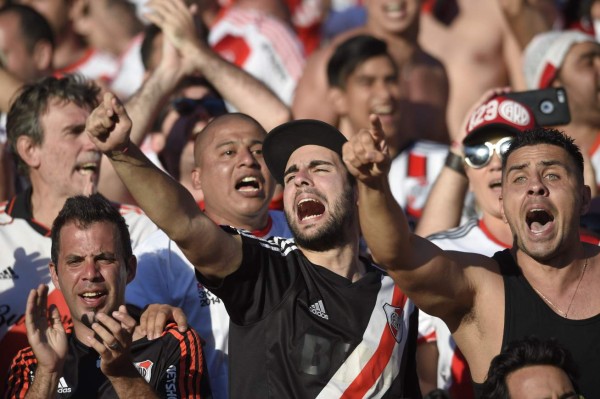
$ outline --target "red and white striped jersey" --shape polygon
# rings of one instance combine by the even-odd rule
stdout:
[[[393,196],[409,216],[416,219],[420,217],[428,195],[431,188],[441,170],[444,165],[448,150],[448,146],[438,143],[420,140],[414,142],[395,157],[392,161],[388,178]]]
[[[303,72],[304,56],[301,44],[293,31],[280,20],[254,10],[238,8],[234,6],[223,11],[215,24],[211,27],[208,40],[212,48],[224,58],[241,68],[259,80],[263,82],[287,105],[291,104],[296,85]]]

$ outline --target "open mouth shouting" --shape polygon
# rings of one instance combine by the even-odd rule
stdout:
[[[79,296],[85,305],[91,308],[96,308],[101,307],[104,303],[107,296],[107,291],[100,289],[91,290],[85,291],[79,294]]]
[[[302,222],[311,220],[316,219],[323,215],[325,211],[325,206],[319,200],[312,198],[306,198],[299,201],[296,206],[298,219]]]
[[[82,157],[79,160],[75,167],[75,171],[83,175],[89,175],[98,174],[100,165],[101,158],[101,154],[98,152],[90,152],[92,153],[87,153]]]
[[[235,190],[240,193],[247,196],[253,196],[262,195],[263,192],[262,181],[259,177],[255,176],[244,176],[237,181],[235,185]]]
[[[98,173],[98,163],[94,162],[90,162],[86,163],[78,164],[75,169],[78,173],[86,175],[89,175]]]
[[[528,211],[526,215],[526,222],[531,232],[535,234],[539,234],[549,230],[553,226],[554,216],[548,210],[541,208],[535,208]]]

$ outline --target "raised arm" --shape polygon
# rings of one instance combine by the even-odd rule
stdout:
[[[459,226],[464,205],[464,201],[468,188],[468,180],[464,171],[462,152],[454,151],[451,149],[444,165],[429,193],[422,215],[418,222],[415,231],[416,234],[422,237],[426,237],[434,233],[442,231]]]
[[[122,103],[112,93],[106,93],[101,104],[92,112],[86,123],[86,130],[100,151],[107,155],[116,171],[138,204],[157,225],[173,240],[177,243],[191,263],[202,273],[209,278],[223,278],[237,269],[241,263],[242,256],[241,239],[232,237],[217,226],[201,212],[190,193],[176,181],[153,165],[130,140],[131,121]]]
[[[197,32],[194,17],[196,6],[188,8],[182,0],[153,0],[150,4],[152,12],[148,14],[148,18],[154,23],[161,28],[169,41],[178,51],[186,63],[191,65],[193,69],[211,83],[224,99],[235,107],[238,111],[252,116],[268,131],[291,118],[290,110],[269,88],[249,74],[221,57],[210,48],[199,36]]]
[[[550,30],[554,21],[549,20],[543,8],[545,2],[537,0],[497,0],[507,22],[509,27],[514,34],[519,46],[524,49],[531,40],[536,34]]]
[[[465,315],[471,311],[474,302],[475,290],[470,277],[465,271],[465,265],[483,263],[482,257],[443,251],[425,239],[413,234],[410,230],[403,212],[391,194],[387,177],[390,161],[379,119],[375,115],[371,115],[371,129],[363,129],[344,145],[344,160],[351,174],[356,177],[359,195],[359,207],[360,225],[368,246],[376,261],[384,267],[397,284],[417,305],[428,313],[443,318],[451,327],[459,324]]]

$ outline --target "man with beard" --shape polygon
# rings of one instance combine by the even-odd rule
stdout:
[[[359,222],[357,215],[355,185],[340,156],[345,139],[338,130],[322,122],[310,120],[288,122],[273,129],[263,143],[263,154],[274,178],[284,185],[284,209],[296,241],[277,238],[262,240],[232,228],[219,228],[200,210],[187,190],[153,166],[129,140],[131,122],[119,101],[107,92],[103,102],[87,120],[86,129],[100,150],[107,154],[119,175],[140,205],[180,248],[196,269],[200,281],[224,301],[231,319],[230,334],[230,391],[233,397],[340,397],[344,395],[362,396],[375,394],[416,398],[420,397],[414,362],[417,311],[390,279],[366,260],[359,258]]]

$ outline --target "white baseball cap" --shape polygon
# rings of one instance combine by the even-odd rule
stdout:
[[[555,78],[558,71],[561,67],[570,48],[576,44],[586,42],[596,42],[594,37],[579,31],[571,30],[567,31],[554,31],[546,32],[536,35],[529,43],[524,52],[524,71],[526,83],[529,89],[541,89],[549,87]]]

